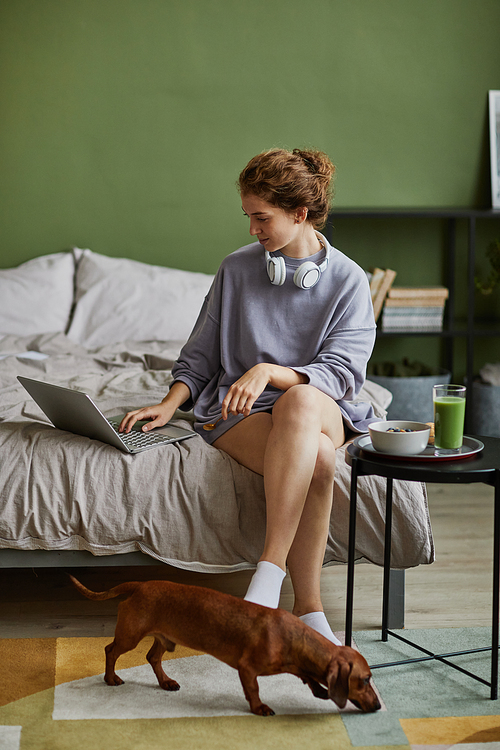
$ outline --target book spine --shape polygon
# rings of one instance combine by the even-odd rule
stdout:
[[[391,287],[397,273],[391,269],[385,269],[382,281],[381,282],[374,295],[372,293],[372,298],[375,320],[377,320],[382,310],[388,291]]]
[[[433,297],[437,297],[447,299],[449,295],[449,290],[445,287],[401,287],[393,286],[389,292],[389,298],[412,298]]]
[[[385,307],[391,307],[409,308],[407,307],[425,308],[432,307],[443,308],[446,302],[445,298],[434,297],[412,298],[394,298],[388,297],[385,302]]]

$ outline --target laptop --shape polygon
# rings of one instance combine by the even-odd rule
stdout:
[[[64,430],[109,444],[129,454],[135,454],[159,446],[178,442],[195,436],[196,432],[169,424],[146,433],[140,430],[146,422],[142,421],[135,424],[130,433],[119,433],[118,428],[124,415],[120,415],[107,419],[89,396],[83,392],[24,377],[18,376],[18,380],[23,386],[56,428]]]

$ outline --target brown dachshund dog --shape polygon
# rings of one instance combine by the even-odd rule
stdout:
[[[154,635],[154,642],[147,656],[162,689],[179,690],[179,684],[166,675],[162,667],[162,657],[166,651],[173,652],[177,644],[210,654],[238,671],[245,696],[253,713],[262,716],[274,715],[272,709],[260,701],[257,676],[289,673],[299,676],[317,698],[332,700],[342,709],[350,699],[362,712],[373,712],[381,707],[370,681],[371,674],[365,658],[352,648],[337,646],[303,623],[299,618],[284,610],[265,607],[203,587],[183,585],[165,581],[127,582],[103,592],[92,592],[71,575],[74,586],[89,599],[104,600],[124,595],[128,598],[119,605],[114,641],[105,647],[106,657],[105,682],[116,687],[124,682],[115,673],[115,664],[119,656],[135,648],[146,635]]]

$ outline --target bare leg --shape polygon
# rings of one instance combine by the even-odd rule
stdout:
[[[312,612],[322,611],[320,587],[320,576],[327,540],[332,508],[335,465],[335,448],[330,439],[322,433],[316,466],[298,528],[287,558],[287,563],[294,589],[295,597],[293,612],[298,616]]]
[[[294,612],[299,615],[322,609],[320,597],[320,576],[329,524],[332,498],[335,448],[344,443],[344,430],[340,410],[333,400],[312,386],[298,385],[285,392],[276,403],[272,415],[262,413],[253,415],[242,421],[219,438],[214,445],[226,452],[243,465],[264,476],[267,514],[266,540],[261,558],[284,569],[288,561],[296,598]]]

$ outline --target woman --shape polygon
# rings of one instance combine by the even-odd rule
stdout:
[[[174,381],[163,403],[128,413],[120,427],[127,432],[137,420],[151,419],[145,430],[164,425],[178,408],[188,410],[194,406],[195,429],[207,441],[264,478],[267,518],[264,549],[245,598],[270,607],[277,607],[287,565],[294,588],[294,614],[338,644],[323,612],[320,591],[320,575],[326,546],[332,504],[336,449],[344,443],[347,431],[363,432],[374,415],[370,405],[352,402],[362,386],[376,331],[367,277],[355,263],[337,250],[317,231],[327,219],[334,166],[326,155],[317,151],[272,149],[253,158],[238,177],[243,211],[250,221],[250,234],[258,240],[224,258],[191,335],[172,371]]]

